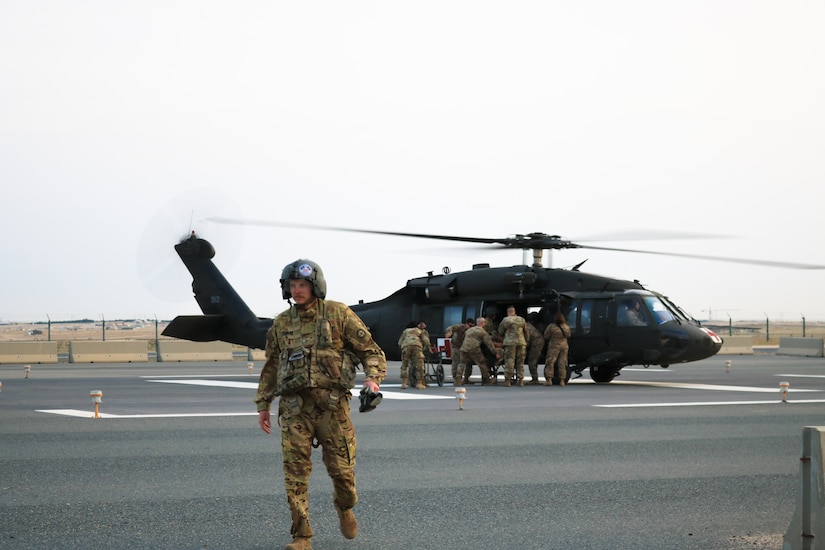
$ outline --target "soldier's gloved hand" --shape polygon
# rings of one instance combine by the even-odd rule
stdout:
[[[383,399],[382,393],[372,391],[371,387],[377,387],[374,383],[370,384],[365,383],[360,393],[360,400],[359,413],[368,412],[374,410]]]

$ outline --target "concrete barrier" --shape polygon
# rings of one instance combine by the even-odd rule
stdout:
[[[58,363],[58,355],[57,342],[5,342],[0,344],[0,364],[19,363],[37,363],[41,364],[52,363]]]
[[[232,344],[217,341],[213,342],[194,342],[179,340],[172,340],[158,342],[157,358],[159,362],[207,361],[233,361]]]
[[[252,348],[248,348],[248,361],[265,361],[265,350],[254,349]]]
[[[753,354],[753,336],[746,335],[748,336],[727,336],[723,337],[723,345],[718,354],[719,355],[731,354],[746,355]]]
[[[823,338],[805,338],[781,337],[777,355],[791,355],[811,357],[821,357],[825,356],[823,352]]]
[[[106,362],[113,363],[148,362],[148,341],[70,341],[69,363],[101,363]]]
[[[809,426],[803,428],[802,439],[802,453],[799,470],[799,492],[796,509],[787,532],[783,540],[783,550],[810,550],[823,547],[814,541],[825,539],[825,477],[823,469],[823,440],[825,436],[825,426]]]

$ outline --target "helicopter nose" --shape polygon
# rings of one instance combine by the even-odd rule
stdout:
[[[665,338],[664,355],[673,363],[696,361],[713,356],[721,349],[722,339],[711,331],[699,327],[682,325],[670,327],[662,333]]]
[[[700,330],[705,333],[706,337],[704,338],[702,343],[712,349],[712,353],[707,356],[711,356],[717,353],[721,348],[723,344],[723,339],[714,332],[708,329],[702,327]]]
[[[717,334],[705,328],[699,327],[691,327],[691,331],[689,361],[695,361],[711,357],[720,351],[723,341]]]

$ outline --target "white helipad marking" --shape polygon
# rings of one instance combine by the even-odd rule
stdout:
[[[777,404],[798,404],[825,403],[825,400],[797,400],[784,402],[780,400],[766,400],[764,401],[747,401],[703,402],[675,403],[651,403],[619,404],[593,405],[594,407],[607,408],[618,408],[673,407],[708,406],[725,405],[744,405]]]
[[[241,413],[180,413],[158,414],[136,414],[122,415],[103,413],[98,414],[100,418],[119,419],[161,418],[211,417],[250,416],[257,416],[258,412],[245,412]],[[35,410],[38,412],[85,418],[94,418],[94,411],[84,411],[73,409],[55,409],[53,410]]]
[[[763,387],[738,386],[703,384],[674,383],[658,382],[632,381],[625,381],[615,380],[610,383],[612,385],[634,385],[688,389],[708,390],[717,391],[750,392],[757,393],[778,393],[778,387],[765,388]],[[792,389],[788,391],[803,392],[820,392],[823,390],[809,389]]]
[[[658,368],[638,368],[626,367],[622,369],[622,372],[637,372],[660,373],[671,373],[676,372],[670,369]]]
[[[817,379],[825,378],[825,375],[798,374],[776,374],[773,376],[778,377],[789,377],[794,378],[792,377],[801,378],[819,378]]]
[[[214,380],[194,379],[188,380],[162,379],[164,380],[156,379],[152,380],[147,380],[147,382],[151,382],[175,384],[190,385],[217,387],[222,387],[244,389],[257,389],[259,383],[255,382],[246,382],[226,381]]]
[[[243,389],[257,389],[258,385],[257,382],[245,382],[193,379],[189,380],[161,379],[146,380],[149,382],[216,387],[223,387]],[[449,399],[455,399],[455,396],[447,396],[430,393],[426,393],[426,390],[409,390],[417,393],[398,393],[386,390],[387,387],[400,387],[400,385],[394,384],[382,386],[381,389],[384,399],[405,400]],[[360,392],[361,386],[356,386],[351,393],[356,393]]]
[[[183,375],[141,375],[140,378],[168,378],[172,379],[177,378],[181,379],[190,378],[221,378],[230,377],[235,378],[241,376],[245,376],[254,377],[258,379],[260,375],[258,374],[252,374],[248,375],[237,373],[232,374],[205,374]]]

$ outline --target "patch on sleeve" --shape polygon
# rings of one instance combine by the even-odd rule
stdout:
[[[364,340],[367,336],[367,331],[363,329],[358,329],[356,336],[359,340]]]

